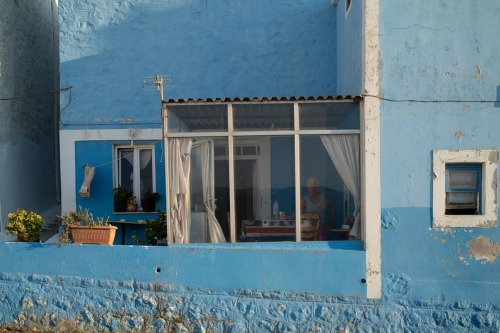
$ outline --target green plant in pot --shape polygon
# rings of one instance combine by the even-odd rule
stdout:
[[[83,209],[79,206],[79,210],[71,210],[60,216],[61,223],[58,240],[60,244],[71,243],[72,240],[75,243],[102,244],[112,244],[116,233],[117,227],[109,225],[108,220],[100,217],[94,218],[93,214],[87,209]]]
[[[136,197],[134,196],[130,196],[127,200],[127,206],[126,210],[129,212],[136,212],[137,210],[137,204]]]
[[[163,240],[166,240],[167,236],[167,228],[166,213],[162,210],[158,210],[157,219],[149,219],[145,221],[145,228],[143,232],[144,237],[147,238],[145,242],[140,239],[136,234],[132,236],[134,243],[138,244],[145,243],[151,245],[156,245]]]
[[[15,210],[17,211],[8,214],[8,221],[6,225],[7,233],[17,237],[19,241],[32,242],[36,242],[40,240],[42,231],[42,227],[45,221],[40,215],[32,211],[28,211],[20,209]]]
[[[117,212],[125,212],[127,208],[127,202],[128,200],[132,195],[126,188],[120,185],[116,188],[113,189],[114,207],[114,211]]]
[[[143,194],[143,197],[141,201],[142,207],[144,212],[156,212],[156,203],[159,199],[160,198],[160,194],[156,192],[152,192],[149,190]]]

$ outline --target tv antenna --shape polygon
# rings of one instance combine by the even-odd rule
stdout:
[[[150,90],[156,88],[156,90],[160,92],[160,98],[162,102],[164,99],[164,89],[171,90],[173,89],[173,79],[172,75],[158,75],[160,74],[152,76],[147,76],[143,77],[143,88],[146,90]]]

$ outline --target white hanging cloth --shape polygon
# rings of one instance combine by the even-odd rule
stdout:
[[[361,217],[360,207],[361,199],[361,191],[359,145],[359,135],[355,134],[343,134],[341,135],[322,135],[321,139],[334,165],[342,179],[351,193],[353,197],[355,207],[354,214],[354,223],[349,235],[361,240],[361,225],[360,227]]]
[[[79,194],[83,197],[90,197],[90,186],[94,176],[95,172],[95,167],[90,166],[86,165],[85,167],[84,174],[84,180],[79,191]]]

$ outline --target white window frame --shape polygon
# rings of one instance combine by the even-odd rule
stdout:
[[[120,185],[119,162],[119,149],[134,149],[133,171],[133,175],[134,179],[140,179],[140,150],[151,150],[152,158],[152,185],[151,192],[156,192],[156,183],[155,160],[155,150],[154,145],[149,144],[131,145],[126,145],[118,144],[114,146],[114,164],[113,168],[114,176],[114,188]],[[141,203],[140,182],[134,182],[133,189],[133,194],[136,198],[138,206],[142,209]]]
[[[362,226],[361,233],[366,253],[366,271],[367,297],[371,299],[380,299],[382,286],[381,271],[381,223],[380,219],[381,209],[380,160],[380,101],[377,97],[365,96],[360,105],[360,129],[355,132],[360,134],[360,143],[361,199],[362,205],[361,216]],[[168,147],[169,137],[206,137],[206,133],[182,133],[170,134],[168,126],[169,110],[169,104],[177,104],[170,102],[162,102],[162,112],[164,147]],[[228,138],[229,156],[230,161],[234,160],[234,153],[232,149],[234,145],[234,137],[232,103],[220,103],[227,104],[228,112],[228,131],[231,135],[215,133],[211,133],[211,136],[220,136]],[[370,75],[369,85],[366,91],[378,91],[378,72]],[[234,208],[234,179],[230,175],[230,205]],[[321,133],[309,133],[312,134],[333,134],[343,132],[331,131],[318,131]],[[229,174],[234,176],[234,164],[229,163]],[[168,179],[168,171],[165,167],[165,176],[166,188],[169,188]],[[235,220],[234,210],[231,210],[230,220]],[[168,149],[165,149],[165,159],[168,160]],[[378,64],[373,58],[369,63]],[[231,241],[235,240],[235,235],[231,234]],[[298,150],[300,146],[296,141],[295,146]],[[167,199],[167,212],[170,205]],[[168,228],[171,235],[170,222]],[[378,43],[373,49],[378,49]],[[257,135],[256,131],[251,134]],[[297,174],[301,174],[299,169]]]
[[[472,227],[491,228],[497,226],[497,186],[498,150],[434,150],[433,155],[433,228],[458,227]],[[462,163],[482,164],[482,173],[481,200],[482,214],[474,215],[445,215],[446,201],[446,164],[460,164]]]
[[[235,190],[235,186],[234,181],[235,177],[234,164],[236,157],[234,153],[235,139],[249,140],[256,136],[270,137],[271,136],[277,137],[284,136],[294,138],[295,192],[296,201],[295,211],[300,212],[301,185],[300,173],[301,160],[300,153],[300,140],[301,136],[306,135],[356,134],[361,136],[361,129],[300,129],[300,118],[299,116],[300,104],[344,103],[353,103],[348,100],[336,101],[294,102],[290,101],[282,102],[267,102],[270,104],[286,104],[293,105],[294,129],[274,130],[265,129],[254,131],[250,131],[246,130],[236,131],[234,129],[233,105],[256,104],[253,102],[222,103],[226,109],[228,122],[228,129],[215,132],[206,131],[186,132],[177,132],[169,133],[168,129],[169,109],[167,106],[164,110],[164,132],[165,147],[169,147],[169,142],[170,138],[187,137],[193,138],[202,137],[227,137],[228,141],[229,179],[229,207],[236,207]],[[229,242],[237,244],[236,223],[235,209],[230,209],[229,215],[229,220],[231,224]],[[296,242],[301,243],[301,233],[300,224],[296,223]],[[166,188],[169,188],[168,179],[168,171],[166,171]],[[214,104],[210,102],[206,103],[200,102],[200,106]],[[266,196],[270,199],[271,194],[269,190]],[[262,172],[268,177],[271,172]],[[167,200],[167,211],[171,209]],[[170,228],[170,220],[167,216],[168,226]],[[267,178],[264,184],[269,184],[269,179]],[[168,149],[166,152],[166,158],[168,161]],[[360,165],[361,173],[363,173],[363,167]],[[360,227],[364,230],[363,221]],[[364,232],[361,240],[365,239]],[[259,161],[264,161],[264,158],[260,158]],[[173,243],[170,237],[168,242]],[[266,155],[261,152],[261,157]],[[169,235],[173,235],[172,234],[169,228]],[[262,148],[267,145],[261,145]]]

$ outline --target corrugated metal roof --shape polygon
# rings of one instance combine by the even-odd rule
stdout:
[[[244,98],[169,99],[163,102],[164,107],[169,109],[173,123],[182,123],[183,130],[196,131],[228,130],[227,104],[233,103],[233,128],[249,130],[275,129],[290,130],[294,128],[294,108],[292,103],[299,103],[301,112],[300,127],[306,129],[337,128],[345,129],[343,121],[352,115],[359,115],[359,102],[363,99],[359,96],[330,96],[320,97]]]
[[[256,102],[254,103],[263,102],[261,103],[270,102],[296,102],[319,101],[347,101],[351,100],[355,103],[359,103],[362,99],[362,96],[358,95],[337,95],[335,96],[301,96],[297,97],[293,96],[289,97],[241,97],[243,98],[237,97],[229,98],[231,97],[219,98],[189,98],[185,99],[181,98],[164,100],[163,103],[170,104],[182,104],[187,103],[191,104],[200,103],[227,103],[250,102]]]

